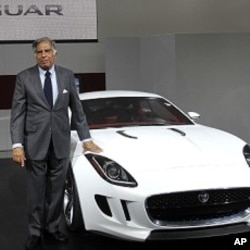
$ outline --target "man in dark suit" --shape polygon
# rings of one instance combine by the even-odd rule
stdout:
[[[68,108],[70,108],[72,113],[71,121],[76,129],[79,137],[83,142],[83,150],[89,150],[97,153],[101,152],[101,148],[93,142],[90,135],[86,118],[82,108],[74,82],[74,75],[71,70],[55,65],[57,53],[54,40],[44,37],[33,42],[33,49],[36,57],[37,65],[23,71],[17,75],[12,107],[10,128],[13,147],[13,160],[22,166],[26,166],[27,174],[28,223],[29,236],[26,242],[26,249],[35,249],[40,242],[42,232],[47,235],[60,242],[65,242],[67,239],[66,235],[59,230],[63,200],[64,184],[69,164],[70,144],[70,125],[68,113]]]

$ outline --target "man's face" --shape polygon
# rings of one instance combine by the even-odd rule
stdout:
[[[49,41],[43,41],[37,45],[36,52],[36,59],[37,63],[42,69],[46,70],[50,69],[53,65],[56,59],[56,54],[58,53],[54,52],[54,51]]]

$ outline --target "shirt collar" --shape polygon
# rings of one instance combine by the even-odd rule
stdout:
[[[46,75],[44,74],[48,71],[52,74],[54,74],[55,70],[55,66],[53,65],[49,70],[45,70],[38,66],[40,76],[41,75]]]

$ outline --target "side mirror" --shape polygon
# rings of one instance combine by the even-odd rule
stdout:
[[[199,114],[195,112],[188,112],[188,115],[192,120],[196,121],[200,119],[200,114]]]

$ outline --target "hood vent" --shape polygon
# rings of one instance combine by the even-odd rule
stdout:
[[[186,133],[184,131],[174,128],[167,128],[169,129],[182,135],[182,136],[186,136]]]
[[[133,136],[126,134],[124,130],[120,130],[116,131],[117,133],[125,137],[133,139],[138,139],[138,137]]]

